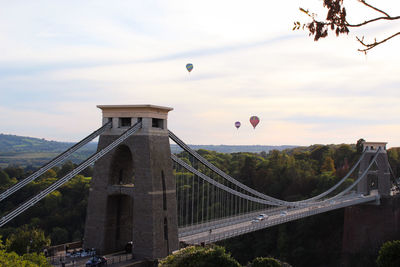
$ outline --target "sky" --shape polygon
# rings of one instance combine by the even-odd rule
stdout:
[[[251,1],[223,0],[169,0],[59,1],[55,0],[15,1],[0,0],[0,133],[36,137],[59,141],[77,142],[101,126],[101,112],[95,105],[151,104],[175,108],[169,113],[168,128],[188,144],[265,145],[300,145],[354,143],[360,138],[370,141],[387,141],[389,147],[400,146],[400,71],[399,37],[373,49],[366,56],[356,50],[360,47],[355,38],[363,36],[368,40],[379,39],[399,31],[400,22],[378,23],[364,28],[352,30],[348,36],[331,37],[315,42],[306,31],[292,31],[294,21],[309,22],[308,16],[299,11],[299,7],[315,12],[322,19],[325,15],[321,0]],[[379,14],[364,7],[355,0],[345,0],[349,22],[360,22]],[[393,0],[369,1],[392,15],[400,15],[400,2]],[[249,118],[256,114],[261,120],[255,131],[250,124]],[[195,65],[190,75],[184,66],[188,63]],[[238,130],[234,126],[236,120],[243,124]]]

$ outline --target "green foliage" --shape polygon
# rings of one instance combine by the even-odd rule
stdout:
[[[25,254],[21,257],[26,261],[31,262],[37,265],[37,266],[44,267],[48,267],[52,266],[47,260],[43,253],[28,253],[30,254]]]
[[[321,164],[326,156],[329,155],[330,151],[330,147],[329,146],[321,145],[316,145],[316,147],[311,151],[310,155],[311,159],[313,159],[317,161]]]
[[[7,173],[3,170],[0,167],[0,190],[2,191],[8,188],[17,182],[15,178],[11,179]]]
[[[22,179],[24,175],[24,169],[17,165],[11,164],[4,168],[4,170],[8,175],[11,178],[16,178],[18,180]]]
[[[335,173],[336,169],[335,171],[334,160],[329,156],[327,156],[324,161],[321,167],[321,172],[330,172]]]
[[[160,261],[159,266],[163,267],[236,267],[234,266],[240,267],[240,264],[227,253],[226,253],[224,248],[219,246],[213,246],[201,247],[189,246],[191,247],[184,248]]]
[[[387,151],[389,160],[389,162],[394,172],[395,176],[395,177],[399,177],[400,173],[400,147],[395,147],[397,148],[391,148]]]
[[[51,212],[57,210],[57,209],[62,203],[62,194],[57,190],[54,191],[46,196],[43,201],[44,201],[44,206],[47,212]]]
[[[0,169],[0,186],[7,186],[7,185],[10,181],[10,179],[7,173]]]
[[[52,266],[47,261],[43,253],[38,254],[36,253],[25,254],[21,256],[14,252],[7,252],[4,248],[4,246],[2,242],[1,235],[0,237],[0,266],[21,267],[39,267],[37,266],[44,267],[48,267]]]
[[[380,248],[378,257],[376,261],[378,267],[396,267],[400,266],[400,240],[397,240],[393,241],[389,241],[384,243]]]
[[[9,252],[14,252],[20,255],[22,255],[26,253],[30,253],[34,252],[38,253],[42,252],[44,248],[50,246],[50,238],[46,237],[43,231],[39,229],[29,229],[27,225],[24,226],[16,230],[17,231],[9,236],[6,241],[6,250]]]
[[[51,236],[53,245],[74,240],[81,240],[83,236],[89,188],[91,178],[78,175],[62,186],[57,190],[52,192],[25,212],[17,217],[5,227],[0,228],[0,234],[6,238],[15,233],[23,224],[28,224],[30,228],[38,228],[43,229],[46,235]],[[3,201],[0,208],[0,212],[7,212],[15,208],[20,205],[21,201],[30,198],[56,181],[56,177],[55,173],[64,168],[54,168],[50,170],[42,177],[30,183],[15,194]],[[24,172],[22,168],[15,166],[9,166],[3,170],[8,176],[15,175],[20,179],[30,174],[28,172]],[[66,163],[67,165],[64,170],[68,169],[71,163]],[[26,252],[26,246],[24,251]]]
[[[246,180],[249,181],[249,186],[253,188],[253,184],[251,184],[255,181],[256,175],[256,169],[257,159],[253,156],[254,157],[248,156],[246,156],[244,162],[243,166],[241,167],[239,176],[239,180],[244,181]]]
[[[69,173],[70,172],[75,168],[75,166],[71,161],[67,161],[67,162],[63,164],[61,168],[58,172],[57,175],[58,177],[62,177]]]
[[[269,257],[256,257],[249,266],[250,267],[281,267],[282,265],[279,261],[273,258]]]
[[[0,250],[0,266],[17,267],[34,267],[41,266],[37,264],[23,259],[23,257],[18,255],[14,252],[8,253],[6,251],[2,250]],[[46,266],[50,266],[52,265],[48,265]],[[45,266],[47,265],[42,265]]]
[[[59,227],[55,227],[52,229],[51,236],[52,245],[54,245],[66,243],[69,241],[69,235],[67,230],[63,228]]]
[[[239,153],[227,154],[204,150],[199,151],[207,160],[232,176],[238,178],[247,185],[251,186],[264,193],[278,198],[293,201],[310,197],[322,192],[337,182],[355,162],[358,158],[355,145],[341,145],[300,147],[284,151],[273,150],[268,153]],[[272,256],[288,262],[296,263],[296,266],[321,266],[321,263],[331,262],[334,266],[339,258],[341,242],[343,217],[343,210],[338,210],[289,223],[284,227],[275,227],[241,236],[222,243],[240,263],[244,264],[257,257]],[[82,239],[90,182],[91,178],[78,175],[21,215],[14,219],[12,223],[0,229],[0,233],[9,238],[21,225],[28,224],[32,227],[43,229],[46,235],[51,236],[53,244]],[[54,174],[64,174],[72,168],[74,163],[68,162],[63,167],[56,168],[39,179],[23,188],[18,193],[2,202],[1,212],[6,212],[18,206],[21,199],[27,199],[46,187],[55,181]],[[198,177],[184,170],[175,170],[177,186],[183,187],[190,196],[193,184],[186,181],[194,181],[194,190],[202,191],[204,184],[197,182]],[[3,170],[10,179],[14,178],[19,180],[29,175],[29,170],[12,165]],[[400,173],[400,149],[393,148],[388,150],[389,159],[395,172]],[[186,152],[178,154],[184,161],[205,173],[210,172],[203,166],[190,158]],[[354,181],[356,174],[345,181],[341,188],[346,187]],[[193,216],[184,212],[183,216]],[[88,171],[85,175],[92,173]]]
[[[56,178],[57,176],[56,170],[55,172],[53,169],[51,169],[49,170],[40,177],[43,178]]]

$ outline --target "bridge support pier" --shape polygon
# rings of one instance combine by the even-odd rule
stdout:
[[[171,154],[167,126],[167,113],[173,109],[149,105],[136,105],[134,106],[98,106],[103,111],[103,123],[112,120],[114,126],[100,136],[98,146],[99,150],[111,143],[129,127],[138,121],[142,121],[142,128],[113,150],[96,162],[89,195],[85,229],[84,248],[96,248],[98,253],[103,254],[123,250],[128,241],[133,241],[133,253],[136,258],[147,259],[163,258],[178,248],[177,211],[176,203],[175,182],[172,170]]]
[[[379,206],[371,205],[358,205],[345,208],[344,219],[342,251],[342,260],[343,266],[372,266],[376,259],[380,248],[384,242],[393,240],[400,239],[400,195],[381,198],[381,203]]]

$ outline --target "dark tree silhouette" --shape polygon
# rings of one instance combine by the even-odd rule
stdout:
[[[361,27],[365,25],[379,21],[389,21],[400,20],[400,16],[391,16],[386,12],[368,3],[364,0],[357,0],[363,5],[379,13],[377,17],[358,23],[349,23],[347,19],[347,13],[344,4],[344,0],[323,0],[323,6],[328,9],[326,20],[316,20],[316,14],[302,8],[299,9],[309,16],[312,20],[310,23],[302,24],[296,21],[293,30],[304,29],[308,30],[310,36],[314,36],[314,40],[317,41],[321,38],[327,37],[329,30],[334,31],[337,37],[341,34],[348,34],[351,28]],[[365,41],[364,36],[360,37],[356,37],[357,41],[361,44],[361,48],[357,50],[366,53],[377,46],[393,38],[400,35],[400,30],[399,32],[393,33],[381,40],[374,39],[373,41]]]
[[[393,241],[388,241],[384,243],[381,247],[379,251],[379,255],[376,261],[378,267],[392,267],[399,266],[400,262],[400,242],[399,240],[395,240]]]

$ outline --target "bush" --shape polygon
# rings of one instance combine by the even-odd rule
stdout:
[[[38,253],[42,252],[44,248],[50,245],[50,238],[46,237],[43,231],[39,229],[29,229],[27,225],[24,226],[16,230],[16,232],[12,234],[7,238],[6,243],[6,248],[7,252],[14,252],[20,255],[27,253],[31,252],[30,253],[34,252]]]
[[[396,240],[394,241],[389,241],[384,243],[381,248],[380,248],[378,257],[376,262],[378,267],[395,267],[400,266],[400,240]]]
[[[66,243],[69,241],[69,234],[67,230],[63,228],[59,227],[55,227],[52,229],[51,236],[51,243],[52,245],[56,245]]]
[[[273,258],[269,257],[265,258],[266,257],[258,257],[253,260],[253,262],[248,266],[251,267],[281,267],[282,265],[279,261]]]
[[[232,258],[230,254],[226,253],[225,248],[218,246],[213,246],[201,247],[189,246],[191,247],[184,248],[160,261],[159,266],[167,267],[240,267],[240,264],[236,260]]]
[[[12,267],[13,266],[17,267],[21,266],[28,267],[48,267],[52,266],[47,261],[43,253],[37,254],[38,253],[25,254],[21,256],[14,252],[7,252],[5,251],[5,247],[3,244],[0,235],[0,266],[8,266]]]

